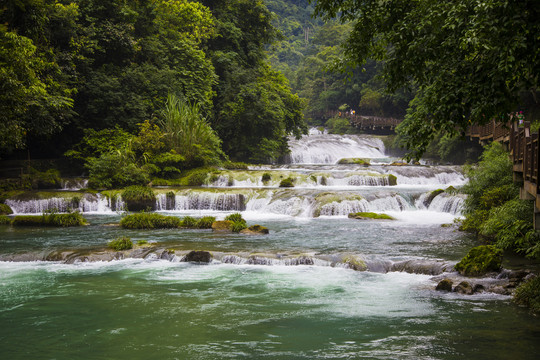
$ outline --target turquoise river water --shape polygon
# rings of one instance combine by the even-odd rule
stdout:
[[[125,230],[108,224],[118,222],[122,214],[108,210],[83,213],[90,223],[88,227],[61,229],[0,227],[0,303],[0,359],[453,359],[538,359],[540,355],[540,320],[512,303],[510,297],[491,293],[467,295],[434,291],[439,276],[425,271],[394,271],[390,265],[405,261],[415,261],[454,264],[476,243],[453,226],[441,227],[459,215],[459,209],[423,206],[418,201],[422,195],[436,188],[463,184],[462,177],[449,170],[450,181],[430,180],[416,186],[404,172],[398,173],[398,185],[305,185],[303,189],[290,189],[289,196],[271,199],[276,188],[266,186],[264,196],[249,200],[241,212],[250,224],[258,223],[271,229],[269,235],[218,234],[208,230]],[[52,251],[70,249],[90,252],[104,248],[108,241],[119,236],[130,236],[134,241],[143,239],[180,254],[190,250],[208,250],[214,254],[213,262],[204,265],[179,261],[181,256],[165,259],[154,256],[108,261],[84,261],[71,264],[39,260]],[[362,206],[382,208],[396,217],[396,221],[365,221],[349,219],[336,209],[344,202],[353,207],[350,192],[371,200]],[[284,208],[317,206],[313,199],[322,191],[339,196],[346,191],[348,200],[335,202],[334,214],[317,216],[311,211],[288,213]],[[334,158],[302,167],[292,166],[268,168],[270,172],[289,171],[298,172],[323,171],[339,179],[352,168],[333,166]],[[177,216],[210,214],[220,219],[237,210],[218,210],[205,206],[201,209],[163,210],[165,214]],[[368,271],[356,271],[337,261],[353,256],[367,263]],[[384,150],[379,148],[380,154],[368,154],[370,158],[384,157]],[[295,258],[311,259],[303,264],[289,261]],[[235,189],[243,192],[246,184],[238,183]],[[397,202],[379,200],[402,198]],[[18,261],[8,261],[10,256],[18,257]],[[251,183],[249,191],[258,186]]]

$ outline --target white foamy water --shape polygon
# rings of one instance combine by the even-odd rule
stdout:
[[[290,160],[290,164],[336,164],[340,159],[349,158],[385,158],[384,152],[385,150],[384,143],[378,138],[365,135],[346,135],[316,134],[310,133],[310,135],[304,136],[299,140],[293,139],[289,139],[289,146],[291,151]]]

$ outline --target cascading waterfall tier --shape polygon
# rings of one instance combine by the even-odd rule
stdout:
[[[298,140],[293,138],[289,139],[289,145],[291,152],[286,162],[293,164],[336,164],[340,159],[347,158],[385,158],[384,152],[385,150],[384,144],[379,138],[363,135],[340,135],[320,134],[321,133],[304,136]]]

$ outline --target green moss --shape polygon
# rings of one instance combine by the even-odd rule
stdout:
[[[266,227],[259,225],[253,225],[247,228],[250,230],[248,231],[256,233],[267,234],[269,233],[269,229]]]
[[[232,232],[234,232],[238,233],[243,230],[247,228],[246,222],[240,221],[233,221],[231,227]]]
[[[231,162],[229,161],[223,164],[223,165],[225,169],[232,170],[248,170],[248,164],[241,162]]]
[[[390,186],[396,186],[397,184],[397,177],[395,175],[391,174],[389,174],[388,177],[388,182]]]
[[[137,243],[138,246],[146,245],[149,244],[147,240],[138,240]]]
[[[11,208],[8,205],[0,203],[0,215],[8,215],[13,214],[13,212]]]
[[[436,189],[438,190],[431,191],[427,197],[425,198],[423,202],[426,207],[428,207],[431,203],[435,197],[444,192],[444,190],[442,189]]]
[[[122,199],[125,203],[129,211],[142,211],[155,210],[155,204],[156,198],[154,193],[150,187],[138,185],[134,185],[126,188],[122,191],[121,195]]]
[[[0,215],[0,225],[7,225],[11,224],[11,220],[12,221],[8,216],[4,215]]]
[[[359,219],[377,219],[390,220],[394,220],[396,219],[384,213],[364,212],[359,212],[357,213],[351,213],[347,216],[350,218]]]
[[[365,271],[367,270],[367,266],[364,260],[361,259],[355,256],[348,256],[343,259],[343,263],[347,264],[351,269],[358,271]]]
[[[294,187],[294,183],[293,185],[294,179],[290,177],[289,177],[282,180],[281,181],[279,185],[279,187]]]
[[[64,214],[52,213],[45,213],[40,216],[23,215],[15,216],[12,222],[13,226],[36,226],[59,227],[64,227],[81,226],[87,224],[86,220],[81,214],[77,212]]]
[[[128,250],[133,248],[133,244],[132,240],[128,237],[120,237],[108,243],[108,247],[113,250],[117,251]]]
[[[267,172],[266,172],[262,175],[261,180],[264,184],[265,183],[269,182],[271,179],[271,174]]]
[[[534,314],[540,314],[540,277],[537,276],[519,285],[516,289],[514,293],[513,301],[518,304],[529,307]]]
[[[131,229],[143,229],[166,228],[177,228],[180,226],[181,222],[178,217],[161,215],[162,214],[150,213],[144,213],[131,214],[124,217],[120,222],[120,226],[124,228]]]
[[[211,216],[206,216],[197,220],[197,228],[202,229],[211,229],[213,224],[215,220],[215,217]]]
[[[225,217],[225,221],[226,220],[234,222],[245,222],[243,223],[247,222],[245,221],[240,213],[234,213]]]
[[[197,228],[197,221],[195,218],[188,216],[187,216],[182,219],[181,224],[180,226],[186,228]]]
[[[361,158],[343,158],[345,159],[340,159],[338,162],[338,164],[354,164],[358,165],[369,166],[370,165],[370,161],[369,159]]]
[[[465,276],[480,276],[492,271],[499,271],[501,267],[503,251],[500,249],[492,245],[483,245],[471,249],[467,255],[457,264],[455,266],[455,270]]]

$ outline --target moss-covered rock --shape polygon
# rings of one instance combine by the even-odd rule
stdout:
[[[440,291],[452,292],[453,281],[449,279],[442,279],[437,285],[435,290]]]
[[[365,271],[367,270],[367,266],[364,260],[361,259],[355,256],[348,256],[343,259],[343,263],[348,265],[349,268],[352,269],[356,271]]]
[[[137,211],[151,211],[155,210],[156,206],[156,198],[154,193],[151,188],[146,186],[135,185],[127,187],[122,191],[121,196],[127,207],[127,210],[136,212]]]
[[[444,190],[442,189],[436,189],[438,190],[431,191],[425,198],[423,202],[423,203],[425,207],[429,207],[429,206],[435,197],[444,192]]]
[[[466,295],[472,295],[474,292],[473,288],[470,283],[466,281],[462,281],[454,288],[454,292]]]
[[[497,272],[501,269],[503,251],[500,249],[492,245],[483,245],[471,249],[467,255],[457,264],[455,266],[455,270],[465,276],[480,276],[493,271]]]
[[[13,214],[13,212],[11,208],[7,205],[2,203],[0,203],[0,215],[8,215]]]
[[[359,165],[368,166],[370,165],[370,161],[369,159],[361,158],[343,158],[338,161],[338,164],[343,164],[350,165],[354,164]]]
[[[232,226],[233,222],[228,220],[223,220],[225,221],[215,221],[212,225],[212,230],[215,232],[232,232]]]
[[[186,262],[207,263],[211,262],[212,258],[212,256],[210,252],[206,251],[190,251],[182,260]]]
[[[279,187],[294,187],[294,179],[290,177],[289,177],[282,180],[281,181],[279,185]]]
[[[372,219],[389,220],[394,220],[396,219],[384,213],[364,212],[359,212],[357,213],[351,213],[347,216],[350,218],[364,220]]]
[[[390,186],[396,186],[397,184],[397,177],[395,175],[391,174],[389,174],[388,177],[388,182]]]
[[[245,234],[254,234],[252,235],[261,234],[269,234],[269,229],[263,226],[259,225],[253,225],[240,231],[240,233]]]

